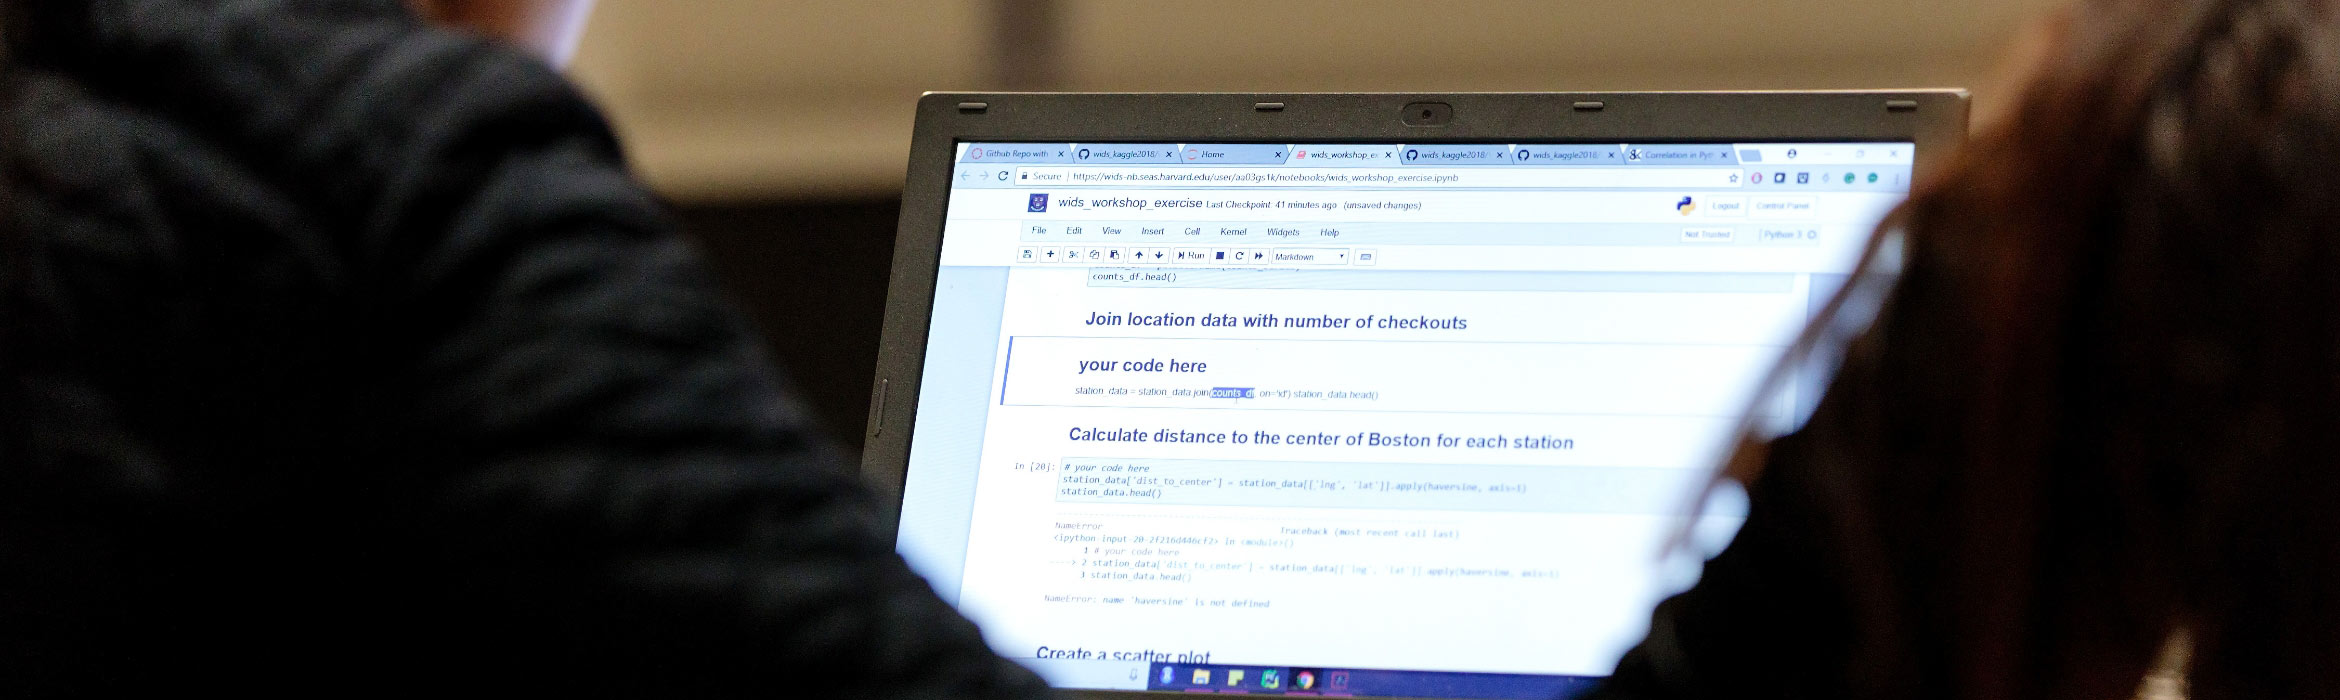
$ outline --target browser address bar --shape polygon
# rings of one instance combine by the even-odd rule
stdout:
[[[1014,182],[1020,185],[1114,186],[1164,188],[1295,187],[1418,189],[1429,188],[1739,188],[1741,173],[1736,168],[1592,167],[1548,168],[1515,167],[1469,168],[1409,167],[1394,168],[1093,167],[1077,166],[1020,166]]]

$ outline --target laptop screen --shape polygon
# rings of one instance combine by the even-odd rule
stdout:
[[[1317,144],[959,143],[905,485],[899,549],[942,595],[980,624],[993,647],[1065,688],[1422,697],[1549,698],[1588,686],[1644,634],[1652,605],[1695,579],[1696,553],[1661,558],[1678,532],[1726,542],[1744,506],[1718,500],[1698,524],[1684,521],[1747,409],[1791,418],[1809,410],[1818,388],[1794,383],[1754,404],[1757,382],[1853,267],[1871,230],[1908,189],[1912,143],[1564,143]]]

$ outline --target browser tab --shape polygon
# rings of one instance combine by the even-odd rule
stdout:
[[[1195,164],[1282,164],[1287,162],[1290,148],[1281,144],[1187,144],[1181,149],[1179,162]]]
[[[1176,144],[1148,144],[1084,143],[1072,145],[1072,162],[1106,164],[1162,164],[1182,162]]]
[[[1410,144],[1402,147],[1399,155],[1401,163],[1411,165],[1472,165],[1505,164],[1511,159],[1508,145],[1432,145]]]
[[[1619,165],[1623,163],[1623,150],[1613,145],[1520,145],[1514,150],[1512,160],[1514,164],[1549,166],[1554,165]]]
[[[962,151],[961,162],[969,163],[987,162],[1013,163],[1073,163],[1070,144],[1036,143],[971,143]]]
[[[1320,145],[1302,144],[1294,146],[1290,163],[1294,165],[1306,165],[1322,167],[1334,167],[1346,165],[1387,165],[1395,163],[1399,155],[1397,147],[1390,145]]]
[[[1625,147],[1625,163],[1629,165],[1737,165],[1738,161],[1731,145],[1668,145],[1630,144]]]
[[[1907,144],[1885,143],[1775,143],[1771,144],[1742,144],[1738,146],[1744,163],[1763,162],[1782,166],[1805,165],[1911,165],[1914,161],[1914,149]]]

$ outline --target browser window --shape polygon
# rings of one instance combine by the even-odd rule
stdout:
[[[1686,583],[1696,562],[1661,563],[1666,541],[1686,529],[1726,539],[1743,512],[1723,503],[1697,524],[1683,520],[1747,409],[1786,416],[1808,409],[1817,388],[1798,384],[1754,404],[1756,383],[1854,265],[1871,229],[1906,193],[1914,149],[1910,143],[1610,144],[1173,144],[961,143],[948,210],[905,494],[899,549],[944,597],[982,625],[990,643],[1064,687],[1450,697],[1551,697],[1603,675],[1643,632],[1651,606]]]

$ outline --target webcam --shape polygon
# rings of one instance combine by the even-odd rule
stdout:
[[[1411,126],[1421,127],[1442,126],[1451,122],[1454,114],[1452,106],[1446,103],[1436,102],[1418,102],[1407,104],[1400,113],[1402,123]]]

